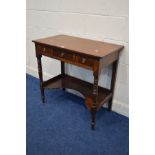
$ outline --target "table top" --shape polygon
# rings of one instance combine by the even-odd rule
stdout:
[[[33,40],[33,42],[43,44],[50,46],[52,46],[62,48],[73,51],[80,53],[89,55],[97,57],[101,57],[101,58],[114,52],[116,52],[124,48],[123,47],[122,45],[113,44],[99,41],[98,41],[87,39],[72,36],[64,35],[57,35],[55,36]]]

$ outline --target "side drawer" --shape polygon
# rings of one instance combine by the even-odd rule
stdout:
[[[51,47],[40,45],[36,45],[36,50],[37,54],[40,54],[51,57],[53,52],[53,49]]]
[[[77,64],[86,68],[91,69],[95,66],[94,65],[95,61],[94,63],[95,60],[92,58],[86,57],[88,56],[77,55],[76,58],[76,64]]]

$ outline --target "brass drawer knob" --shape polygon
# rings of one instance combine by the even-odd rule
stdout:
[[[82,58],[82,63],[85,63],[86,62],[86,58]]]
[[[63,51],[61,54],[61,57],[65,56],[64,55]]]
[[[45,50],[47,49],[43,48],[43,52],[47,51]]]

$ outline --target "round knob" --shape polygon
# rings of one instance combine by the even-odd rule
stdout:
[[[43,48],[43,52],[47,51],[45,50],[47,49]]]
[[[82,63],[85,63],[86,61],[86,59],[84,58],[82,58]]]
[[[63,51],[61,54],[61,57],[65,56],[64,55]]]

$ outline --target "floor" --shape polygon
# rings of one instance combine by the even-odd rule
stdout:
[[[27,121],[26,119],[27,133],[26,135],[27,139],[27,155],[128,155],[129,153],[129,119],[122,115],[118,114],[114,112],[109,112],[104,108],[98,111],[97,115],[97,119],[96,130],[92,131],[90,128],[90,115],[89,111],[85,107],[83,99],[70,93],[60,90],[62,89],[46,90],[45,93],[46,105],[42,104],[40,97],[39,80],[27,74],[26,79],[27,83],[26,86],[27,94],[26,92],[27,102]]]

